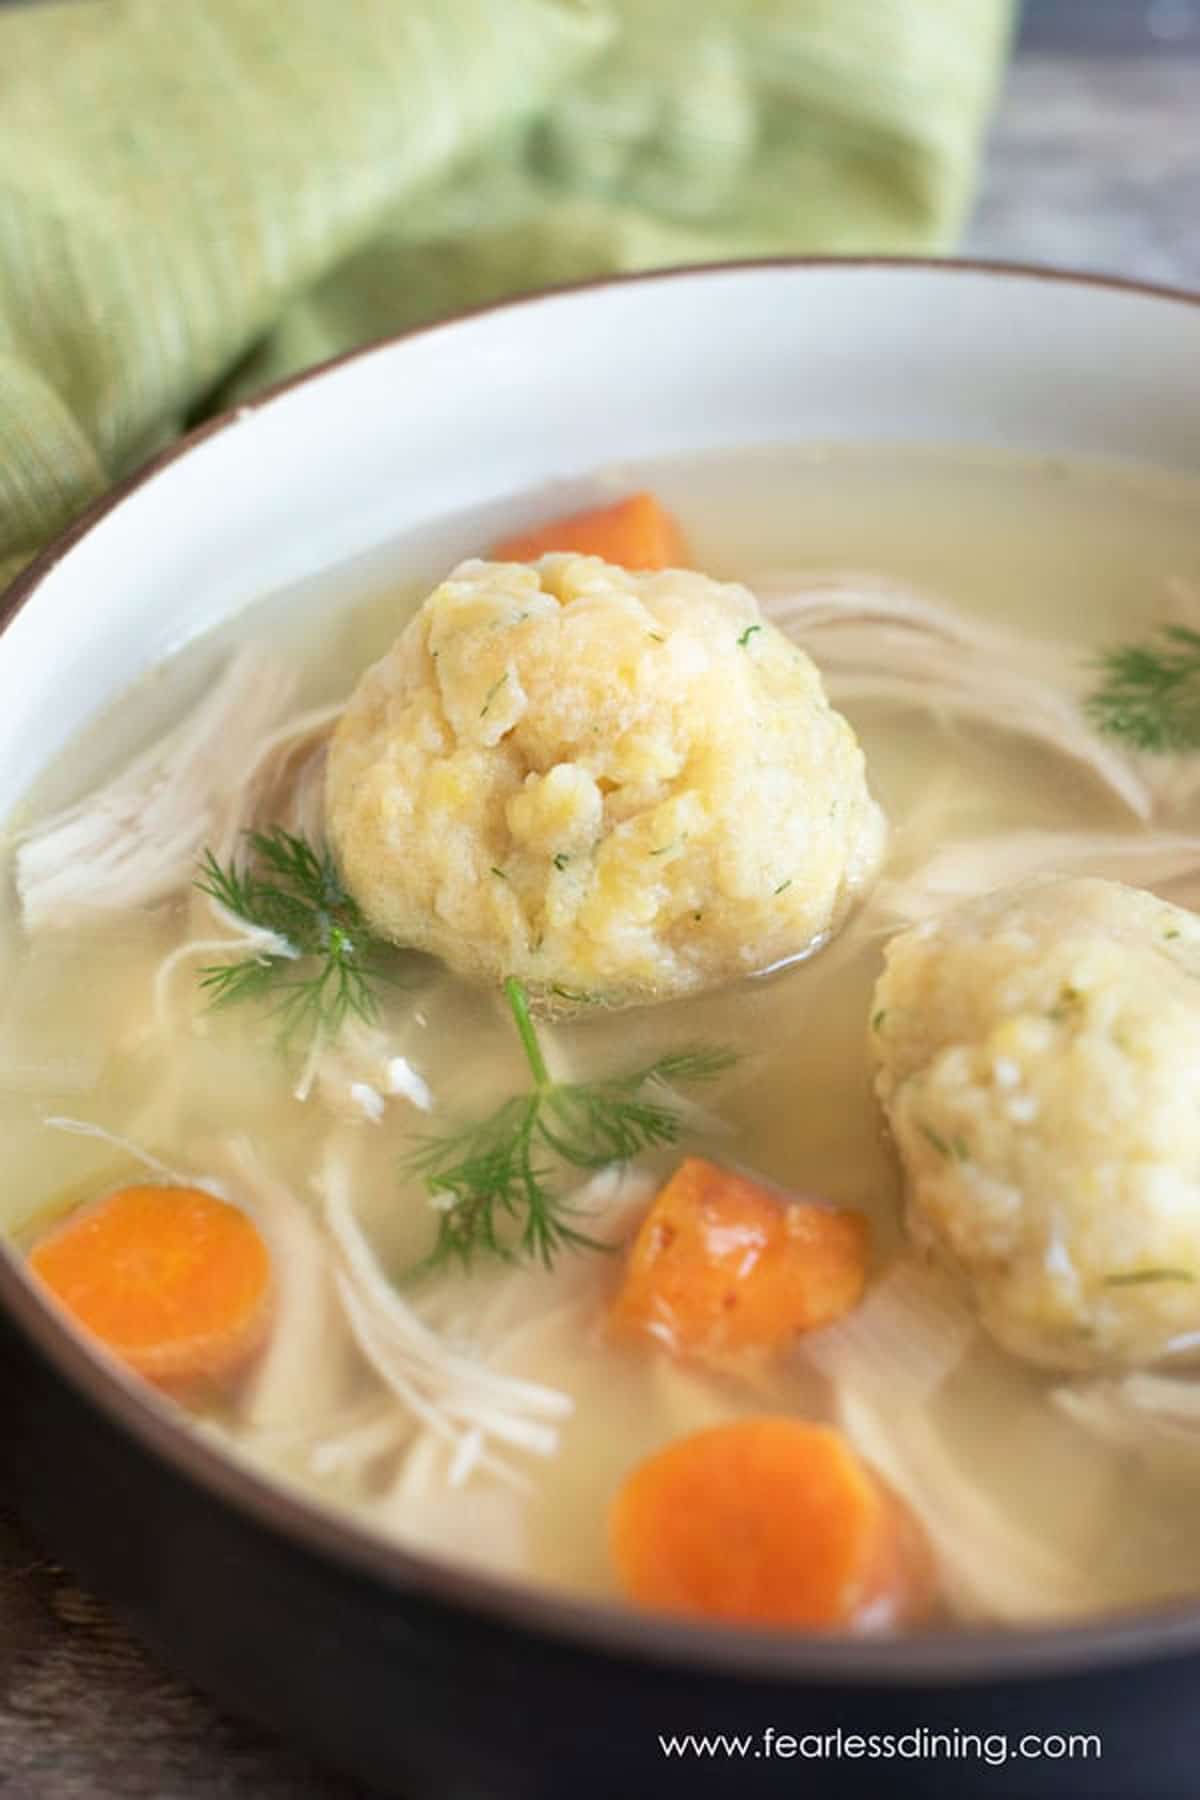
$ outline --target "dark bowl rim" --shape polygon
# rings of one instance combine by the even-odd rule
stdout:
[[[902,1687],[935,1681],[953,1685],[1045,1675],[1081,1675],[1110,1666],[1200,1650],[1200,1602],[1184,1601],[1065,1626],[942,1630],[893,1640],[799,1637],[741,1628],[714,1628],[518,1585],[487,1574],[468,1572],[384,1541],[338,1514],[250,1470],[179,1422],[163,1402],[95,1354],[37,1293],[16,1256],[0,1242],[0,1306],[58,1375],[116,1428],[192,1484],[297,1549],[370,1581],[402,1602],[406,1594],[477,1621],[580,1652],[746,1679]],[[46,546],[0,595],[1,633],[74,546],[130,496],[195,447],[297,387],[390,346],[450,330],[476,319],[604,289],[689,281],[734,273],[884,270],[1041,281],[1050,286],[1086,286],[1200,308],[1200,292],[1125,278],[1002,261],[901,256],[781,257],[698,264],[585,280],[501,299],[366,343],[283,380],[195,427],[107,490]]]

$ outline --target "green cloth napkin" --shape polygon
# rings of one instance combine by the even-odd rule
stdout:
[[[939,251],[953,242],[968,202],[978,141],[1007,41],[1012,0],[70,0],[0,13],[0,586],[87,502],[204,411],[345,347],[461,306],[591,273],[790,251]]]

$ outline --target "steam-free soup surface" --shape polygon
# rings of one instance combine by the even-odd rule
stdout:
[[[24,1247],[81,1204],[152,1175],[121,1145],[62,1123],[91,1125],[165,1165],[165,1179],[213,1185],[257,1220],[277,1271],[275,1338],[232,1384],[189,1387],[170,1401],[226,1448],[401,1542],[572,1591],[616,1597],[607,1523],[614,1493],[638,1462],[694,1429],[768,1413],[839,1422],[858,1452],[914,1508],[940,1571],[935,1614],[977,1624],[1102,1611],[1200,1588],[1200,1410],[1135,1432],[1097,1384],[1030,1367],[974,1329],[953,1289],[901,1293],[882,1326],[901,1335],[875,1358],[841,1326],[799,1337],[784,1355],[719,1364],[616,1335],[606,1325],[633,1231],[685,1149],[750,1172],[778,1190],[864,1213],[871,1228],[867,1307],[905,1248],[900,1177],[873,1092],[869,1024],[885,938],[909,920],[902,902],[935,852],[1033,830],[1133,844],[1158,828],[1186,836],[1188,805],[1148,824],[1082,760],[965,712],[843,680],[815,634],[809,649],[862,742],[871,786],[892,827],[883,889],[822,949],[780,970],[680,1001],[609,1012],[602,1003],[565,1009],[539,1031],[554,1072],[580,1080],[626,1071],[687,1043],[728,1046],[738,1060],[688,1102],[680,1145],[651,1152],[588,1189],[617,1248],[562,1253],[552,1270],[487,1262],[406,1281],[434,1238],[438,1214],[405,1162],[415,1138],[481,1117],[529,1078],[503,997],[419,957],[401,958],[382,995],[373,1049],[314,1059],[281,1050],[260,1006],[211,1007],[199,977],[221,951],[184,948],[203,933],[204,911],[185,883],[153,904],[26,932],[6,887],[0,991],[0,1127],[7,1149],[3,1226]],[[768,448],[621,471],[448,525],[253,609],[128,693],[52,770],[15,823],[20,828],[85,793],[212,685],[232,649],[259,640],[294,682],[281,722],[339,703],[456,557],[484,552],[498,532],[635,485],[653,489],[680,521],[697,569],[771,593],[806,593],[832,575],[926,595],[965,620],[991,622],[1024,640],[1024,671],[1076,698],[1099,646],[1143,636],[1200,588],[1200,491],[1186,483],[1119,470],[948,453]],[[566,1398],[527,1413],[528,1441],[493,1437],[486,1413],[445,1422],[427,1388],[414,1411],[370,1367],[343,1298],[349,1249],[336,1235],[344,1205],[389,1282],[448,1349]],[[328,721],[321,713],[273,773],[286,806]],[[1170,898],[1186,904],[1200,895],[1200,860],[1171,870]],[[396,1092],[379,1076],[380,1032]],[[395,1368],[413,1351],[386,1346]]]

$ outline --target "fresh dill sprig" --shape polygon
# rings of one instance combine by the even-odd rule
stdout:
[[[1087,715],[1100,731],[1125,740],[1134,749],[1160,754],[1200,750],[1200,633],[1182,625],[1166,625],[1148,643],[1113,646],[1095,664],[1102,677],[1101,684],[1085,703]]]
[[[234,961],[202,967],[199,981],[215,1007],[253,999],[266,1000],[278,1019],[284,1045],[320,1036],[331,1041],[350,1016],[372,1024],[380,1012],[375,984],[389,978],[386,966],[387,948],[372,935],[354,898],[347,892],[329,850],[316,851],[308,841],[277,826],[268,831],[246,833],[250,857],[245,864],[219,862],[210,849],[204,852],[196,887],[249,925],[274,934],[285,948],[253,951]]]
[[[522,983],[510,977],[504,991],[532,1077],[530,1090],[507,1100],[486,1119],[420,1142],[405,1165],[421,1178],[440,1216],[434,1248],[413,1273],[424,1273],[456,1263],[468,1268],[477,1255],[534,1259],[550,1267],[557,1253],[567,1247],[604,1248],[575,1225],[573,1207],[554,1186],[555,1164],[591,1171],[627,1160],[648,1149],[677,1142],[683,1121],[664,1084],[709,1081],[733,1064],[735,1054],[719,1047],[685,1047],[624,1075],[581,1083],[556,1082],[549,1073]]]

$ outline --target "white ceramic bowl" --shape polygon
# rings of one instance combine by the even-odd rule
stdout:
[[[1200,469],[1200,310],[1184,296],[1016,270],[875,263],[780,264],[675,273],[585,287],[485,311],[350,356],[198,431],[86,519],[20,586],[27,603],[0,640],[0,819],[42,766],[106,700],[189,638],[257,598],[418,531],[417,552],[436,561],[472,552],[480,537],[455,517],[623,459],[775,441],[972,445],[1113,457]],[[378,571],[379,555],[367,554],[358,580]],[[502,506],[495,516],[519,525],[519,509]]]
[[[1200,302],[1181,294],[1013,269],[955,264],[761,263],[603,283],[501,306],[345,358],[199,430],[92,510],[10,590],[0,644],[0,819],[92,714],[183,643],[257,598],[297,581],[372,586],[401,537],[434,570],[478,544],[480,520],[520,524],[520,496],[622,460],[776,441],[965,445],[1113,458],[1200,474]],[[231,1467],[87,1358],[41,1306],[14,1259],[0,1254],[0,1407],[13,1486],[53,1544],[129,1607],[147,1636],[198,1679],[384,1784],[492,1797],[666,1792],[655,1730],[899,1728],[926,1721],[977,1729],[1105,1729],[1104,1765],[1055,1763],[1050,1786],[1025,1764],[1011,1786],[977,1760],[934,1787],[926,1764],[890,1764],[888,1793],[972,1792],[981,1769],[988,1793],[1191,1796],[1190,1693],[1200,1671],[1200,1607],[1072,1629],[868,1644],[786,1639],[658,1622],[433,1570]],[[850,1761],[820,1769],[822,1793],[858,1792]],[[1134,1669],[1164,1658],[1154,1679]]]

